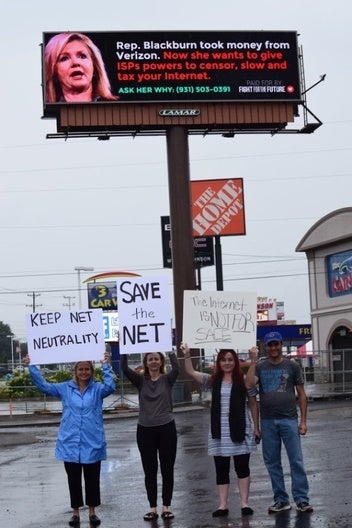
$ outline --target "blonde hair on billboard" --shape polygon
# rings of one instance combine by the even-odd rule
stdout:
[[[56,65],[61,52],[68,43],[76,40],[81,41],[86,45],[90,53],[94,68],[93,83],[93,99],[98,98],[109,101],[117,100],[119,96],[114,96],[111,91],[110,82],[107,75],[101,53],[98,47],[92,41],[89,37],[81,33],[72,32],[58,33],[50,39],[45,47],[44,57],[45,61],[46,103],[52,103],[59,102],[63,96],[61,87],[56,74]]]

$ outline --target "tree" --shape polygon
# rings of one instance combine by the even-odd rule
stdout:
[[[11,360],[11,340],[9,336],[13,335],[10,326],[0,321],[0,364],[7,365],[8,360]]]

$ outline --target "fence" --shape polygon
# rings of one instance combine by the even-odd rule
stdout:
[[[352,396],[352,349],[342,349],[330,351],[314,351],[305,358],[293,358],[301,364],[305,382],[307,395],[310,399],[326,397],[326,398],[339,396],[348,398]],[[47,396],[39,392],[33,397],[33,386],[16,385],[16,390],[9,396],[8,391],[9,381],[3,377],[0,382],[0,415],[40,413],[60,413],[62,409],[61,401]],[[104,400],[103,409],[107,411],[133,410],[138,409],[138,392],[131,383],[120,375],[119,365],[116,361],[112,366],[119,377],[116,391]],[[174,386],[172,395],[175,405],[197,403],[208,404],[209,398],[207,394],[202,394],[199,387],[186,376],[182,367],[181,372]],[[214,358],[206,358],[200,356],[195,358],[196,365],[199,370],[212,374],[214,366]],[[244,371],[249,366],[245,361],[243,365]],[[55,373],[45,374],[50,377]]]

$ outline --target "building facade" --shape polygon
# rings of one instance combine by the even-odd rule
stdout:
[[[306,253],[308,264],[313,350],[332,350],[330,368],[335,371],[346,370],[352,370],[352,207],[333,211],[322,218],[309,229],[297,246],[296,251]],[[344,351],[349,353],[340,353]]]

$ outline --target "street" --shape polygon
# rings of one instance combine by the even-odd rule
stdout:
[[[351,451],[352,409],[350,401],[328,401],[309,404],[308,433],[302,440],[306,467],[310,484],[310,498],[315,512],[311,514],[297,513],[294,507],[288,512],[268,515],[267,508],[273,502],[269,479],[262,460],[261,447],[251,458],[251,488],[250,505],[254,510],[254,516],[241,518],[239,501],[233,468],[231,472],[231,491],[232,499],[229,504],[229,516],[215,519],[210,515],[217,507],[215,476],[212,458],[207,455],[207,438],[209,423],[209,410],[188,408],[175,413],[178,435],[178,451],[175,469],[175,486],[172,508],[176,519],[169,521],[158,520],[151,523],[154,528],[166,526],[181,528],[351,528],[351,499],[352,455]],[[29,425],[25,427],[0,428],[1,514],[1,525],[13,528],[67,527],[71,513],[65,471],[62,463],[53,457],[57,426]],[[102,505],[96,510],[102,521],[102,528],[147,527],[148,523],[143,520],[143,514],[149,510],[144,487],[144,478],[135,438],[137,418],[108,417],[105,422],[108,445],[108,460],[103,462],[101,480]],[[85,508],[81,513],[81,527],[88,527],[88,512]],[[290,488],[287,460],[283,456],[288,492]]]

